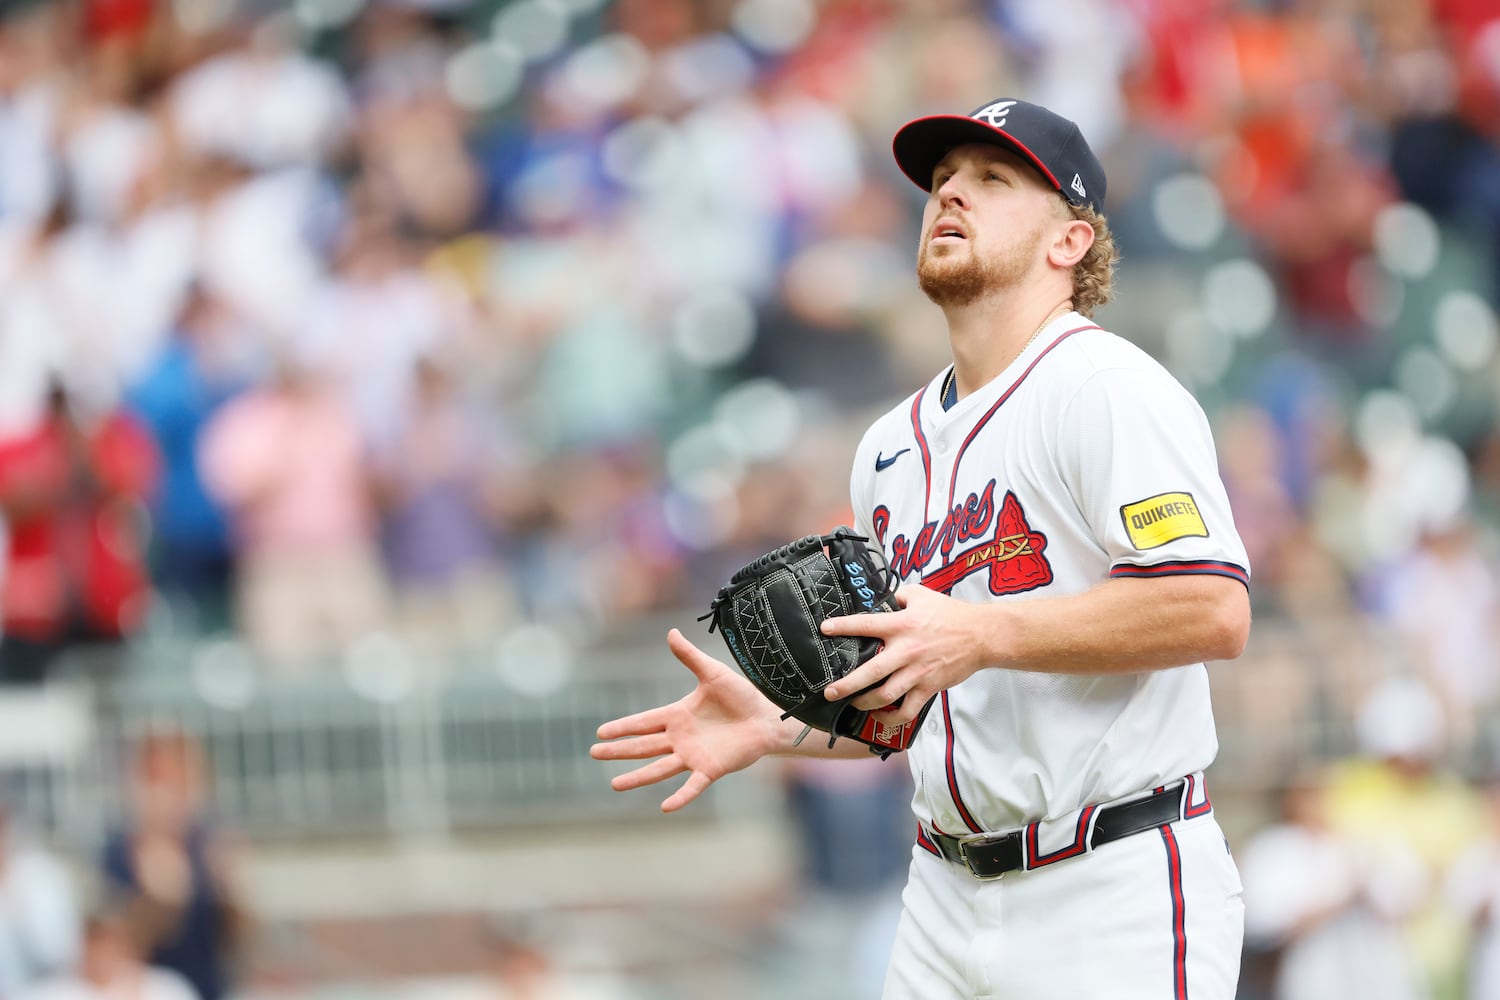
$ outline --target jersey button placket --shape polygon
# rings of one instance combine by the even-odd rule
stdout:
[[[951,447],[949,442],[945,437],[939,436],[934,439],[931,478],[929,486],[928,504],[924,518],[929,521],[937,521],[940,529],[947,510],[949,484],[952,472]],[[924,566],[925,571],[935,569],[941,564],[941,555],[935,555],[930,564]]]

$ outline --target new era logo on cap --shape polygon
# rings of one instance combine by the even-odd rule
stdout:
[[[991,143],[1008,147],[1030,162],[1049,184],[1075,205],[1086,205],[1101,213],[1107,185],[1103,168],[1075,123],[1039,105],[1016,99],[998,99],[987,103],[967,115],[942,115],[919,118],[904,125],[894,136],[893,149],[896,161],[905,175],[924,190],[930,190],[934,168],[950,149],[969,143]]]

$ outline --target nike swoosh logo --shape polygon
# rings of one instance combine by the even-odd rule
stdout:
[[[877,472],[882,471],[890,467],[903,454],[911,450],[910,448],[904,448],[887,458],[882,458],[878,452],[875,464],[875,468]]]

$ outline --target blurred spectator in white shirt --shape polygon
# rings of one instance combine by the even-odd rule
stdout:
[[[333,68],[298,51],[293,36],[294,23],[287,17],[268,17],[255,26],[244,46],[227,50],[178,77],[173,85],[168,106],[172,121],[189,147],[203,153],[225,156],[261,170],[318,163],[328,157],[349,132],[351,109],[343,78]]]
[[[435,352],[462,321],[456,303],[443,295],[441,287],[413,262],[414,248],[394,231],[394,221],[374,212],[357,210],[341,237],[333,274],[316,290],[299,336],[298,350],[313,358],[346,388],[365,437],[374,444],[387,442],[398,433],[408,417],[418,360]]]
[[[0,220],[40,220],[57,199],[61,185],[56,152],[51,140],[62,86],[66,79],[60,54],[61,24],[65,16],[63,5],[39,4],[18,11],[8,4],[0,24]]]
[[[28,432],[45,418],[49,391],[60,372],[76,373],[73,366],[82,303],[72,297],[80,291],[77,281],[79,253],[65,250],[76,232],[70,204],[59,200],[38,220],[17,221],[0,218],[0,436],[13,436]]]
[[[200,1000],[189,983],[175,972],[145,964],[128,922],[119,913],[106,913],[89,918],[84,928],[82,956],[74,973],[45,981],[16,994],[16,1000]]]
[[[139,99],[129,62],[113,55],[119,50],[91,49],[81,63],[80,72],[73,78],[59,118],[56,142],[66,190],[77,205],[80,218],[103,224],[114,224],[126,215],[135,190],[160,140],[159,130]]]
[[[0,997],[17,997],[22,988],[42,977],[64,971],[76,960],[79,951],[78,914],[74,885],[63,863],[42,847],[27,838],[9,814],[6,803],[0,799]]]
[[[309,168],[292,168],[254,173],[237,161],[221,158],[213,161],[207,191],[201,201],[197,258],[202,278],[216,294],[221,295],[269,338],[287,337],[298,329],[323,278],[323,268],[315,238],[318,229],[314,223],[330,194],[323,176]]]
[[[1495,707],[1500,696],[1500,582],[1472,522],[1463,520],[1426,532],[1417,548],[1405,560],[1401,571],[1388,579],[1388,615],[1403,638],[1411,656],[1443,703],[1453,739],[1461,746],[1474,734],[1483,714]]]
[[[1474,934],[1471,946],[1467,974],[1467,1000],[1492,1000],[1500,995],[1500,774],[1487,774],[1487,801],[1490,817],[1490,830],[1455,862],[1448,875],[1446,893],[1448,901],[1469,924]]]
[[[1269,970],[1252,959],[1246,962],[1247,983],[1264,975],[1272,981],[1268,1000],[1419,1000],[1428,994],[1402,933],[1402,922],[1424,898],[1428,878],[1419,858],[1393,843],[1377,858],[1332,830],[1327,818],[1325,778],[1313,768],[1294,777],[1282,790],[1280,819],[1255,833],[1238,854],[1244,889],[1247,954],[1270,962]]]

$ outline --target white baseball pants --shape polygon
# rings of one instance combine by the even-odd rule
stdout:
[[[1212,813],[1124,837],[1065,862],[979,881],[967,869],[916,845],[882,1000],[1234,1000],[1244,932],[1240,877]]]

